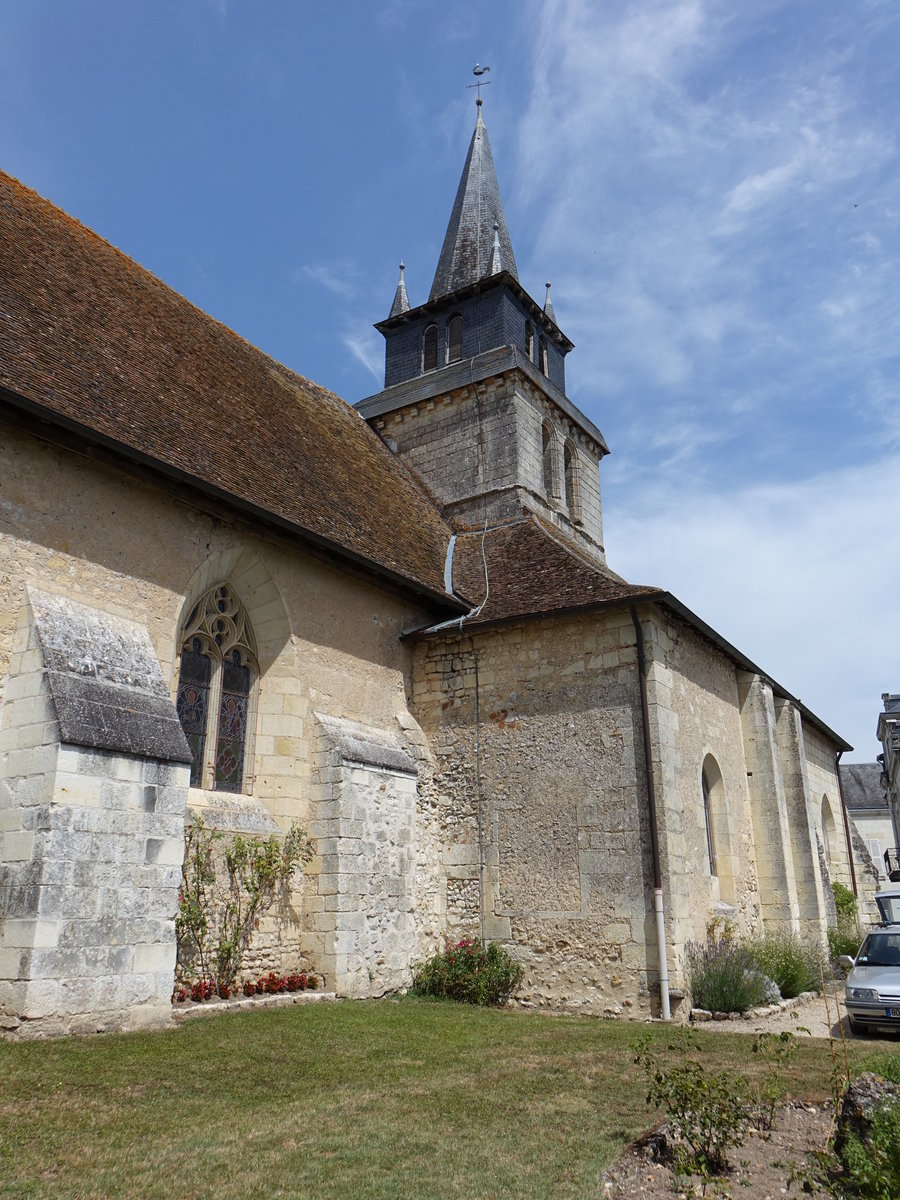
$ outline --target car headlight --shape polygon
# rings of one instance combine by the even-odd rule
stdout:
[[[876,990],[868,988],[848,987],[845,992],[846,999],[865,1001],[878,1001],[878,994]]]

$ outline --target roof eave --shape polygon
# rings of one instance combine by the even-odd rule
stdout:
[[[567,354],[574,349],[574,344],[546,314],[513,275],[504,270],[494,275],[487,276],[452,293],[427,302],[375,323],[373,327],[384,335],[386,331],[399,327],[410,322],[444,310],[464,300],[481,294],[501,285],[507,286],[525,306],[537,324],[547,332],[555,343]]]

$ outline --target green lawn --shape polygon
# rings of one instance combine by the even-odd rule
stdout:
[[[0,1045],[0,1197],[242,1198],[300,1197],[318,1200],[433,1200],[492,1197],[596,1197],[598,1174],[623,1146],[657,1119],[645,1106],[645,1079],[632,1062],[631,1045],[643,1026],[595,1019],[492,1011],[410,1000],[324,1004],[195,1019],[172,1032]],[[792,1091],[811,1098],[828,1095],[831,1063],[827,1042],[804,1040],[791,1066]],[[753,1072],[748,1035],[699,1034],[705,1064]],[[654,1025],[653,1037],[668,1039],[672,1031]]]

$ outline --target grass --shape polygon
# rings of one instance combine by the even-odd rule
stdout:
[[[598,1172],[655,1119],[644,1103],[647,1083],[630,1049],[642,1025],[488,1010],[453,1004],[408,1000],[328,1004],[199,1018],[171,1032],[0,1045],[0,1197],[138,1197],[142,1199],[296,1197],[302,1200],[429,1200],[491,1197],[596,1197]],[[831,1065],[827,1042],[804,1039],[787,1072],[787,1091],[813,1099],[828,1096]],[[699,1034],[705,1068],[754,1071],[746,1035]],[[653,1038],[668,1039],[671,1030],[654,1025]]]

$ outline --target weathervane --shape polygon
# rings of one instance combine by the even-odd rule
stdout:
[[[483,67],[476,63],[472,74],[476,76],[476,83],[467,85],[467,89],[476,88],[478,89],[476,104],[480,106],[482,102],[480,91],[481,86],[489,86],[492,81],[482,80],[481,77],[491,70],[490,66]]]

